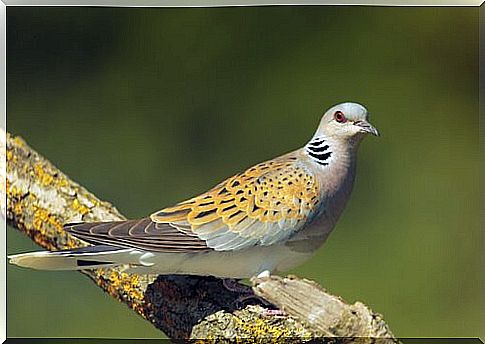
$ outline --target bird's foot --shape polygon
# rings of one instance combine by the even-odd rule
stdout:
[[[262,314],[265,316],[285,316],[286,312],[273,308],[276,307],[269,302],[259,296],[255,295],[251,287],[244,284],[240,283],[240,280],[232,278],[223,278],[222,281],[224,287],[229,291],[235,293],[239,295],[235,301],[235,305],[239,308],[243,308],[250,304],[258,304],[266,308]],[[264,278],[270,276],[270,273],[267,269],[256,276],[256,278]]]
[[[239,308],[243,308],[248,305],[261,305],[265,307],[270,307],[274,306],[262,298],[258,296],[253,293],[245,295],[242,295],[237,298],[236,302]]]
[[[251,294],[253,293],[251,287],[247,286],[243,284],[239,283],[239,280],[231,278],[223,278],[222,281],[224,286],[228,291],[240,294],[247,295]]]

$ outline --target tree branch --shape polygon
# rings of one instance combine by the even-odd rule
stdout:
[[[128,274],[117,268],[81,271],[107,293],[130,307],[136,312],[172,338],[276,338],[290,337],[308,339],[318,336],[339,337],[394,337],[380,317],[359,302],[350,306],[338,298],[327,293],[313,282],[291,278],[272,277],[253,280],[253,288],[257,295],[267,300],[286,312],[286,316],[267,316],[263,307],[252,305],[241,305],[239,294],[224,287],[221,280],[213,277],[187,276],[163,276]],[[6,168],[7,222],[26,234],[39,245],[49,250],[69,249],[88,245],[86,243],[71,236],[63,230],[63,223],[81,221],[105,221],[126,219],[110,204],[100,200],[80,185],[72,181],[48,161],[32,149],[20,137],[14,137],[6,133]]]

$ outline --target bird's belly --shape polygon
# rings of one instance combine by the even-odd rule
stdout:
[[[178,274],[209,275],[218,277],[233,278],[249,278],[267,270],[271,272],[284,271],[292,268],[302,263],[311,257],[311,252],[298,252],[285,245],[274,245],[266,247],[255,247],[239,251],[216,251],[196,253],[147,253],[144,258],[139,259],[143,262],[144,268],[153,273],[164,274]]]

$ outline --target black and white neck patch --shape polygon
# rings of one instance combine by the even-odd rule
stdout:
[[[330,147],[327,141],[323,137],[319,136],[314,138],[305,146],[305,150],[308,155],[316,162],[321,165],[325,166],[329,164],[329,160],[332,154]]]

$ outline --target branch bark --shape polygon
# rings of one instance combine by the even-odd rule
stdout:
[[[222,280],[212,277],[171,275],[164,276],[128,274],[117,268],[81,271],[108,294],[124,303],[171,338],[181,339],[192,338],[233,338],[273,339],[288,338],[311,339],[317,337],[379,337],[394,341],[392,333],[379,315],[373,312],[361,303],[347,304],[337,297],[329,294],[315,283],[293,277],[283,278],[275,276],[261,279],[253,279],[253,289],[256,295],[268,301],[286,312],[285,316],[268,316],[264,307],[260,305],[244,305],[240,303],[241,294],[229,290],[223,286]],[[63,223],[81,221],[105,221],[126,219],[111,204],[100,200],[84,188],[71,180],[47,160],[28,146],[24,140],[6,133],[6,190],[7,200],[6,211],[8,223],[25,234],[42,247],[49,250],[58,250],[86,246],[86,243],[71,236],[63,230]],[[246,293],[253,293],[249,286]]]

